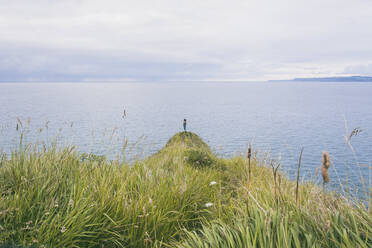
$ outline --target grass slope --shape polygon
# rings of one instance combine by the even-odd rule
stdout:
[[[54,147],[42,151],[30,145],[7,157],[3,154],[0,159],[0,246],[69,247],[372,247],[372,218],[363,205],[350,203],[340,197],[324,192],[318,187],[311,184],[301,185],[299,189],[299,203],[295,199],[295,183],[279,174],[275,180],[271,168],[252,160],[252,181],[248,183],[248,161],[242,157],[227,159],[217,158],[206,144],[194,133],[182,132],[173,136],[160,151],[147,159],[130,164],[117,160],[111,161],[89,154],[81,154],[72,147],[61,149]]]

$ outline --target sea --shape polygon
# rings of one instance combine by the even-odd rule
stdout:
[[[322,180],[319,174],[322,152],[327,151],[331,157],[330,182],[326,188],[340,193],[347,191],[357,195],[367,196],[371,187],[372,175],[372,83],[349,82],[289,82],[118,82],[20,83],[0,83],[0,151],[9,154],[20,147],[20,138],[22,133],[22,144],[73,146],[81,152],[90,152],[113,159],[119,157],[131,161],[149,156],[161,148],[173,134],[183,130],[183,120],[187,118],[187,130],[197,133],[219,157],[244,156],[250,143],[258,159],[267,163],[273,161],[280,164],[280,170],[290,178],[295,179],[300,152],[303,147],[300,180],[321,184]]]

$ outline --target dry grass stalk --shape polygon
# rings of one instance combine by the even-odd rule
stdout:
[[[270,164],[272,168],[273,175],[274,185],[274,197],[277,202],[277,176],[278,170],[280,166],[280,164],[279,162],[276,166],[274,161],[271,161]]]
[[[299,181],[300,169],[302,157],[303,152],[304,148],[302,147],[300,154],[300,155],[298,163],[297,173],[296,188],[296,205],[298,202],[298,193]]]
[[[251,159],[252,153],[251,144],[249,144],[248,151],[247,150],[248,166],[248,192],[250,188],[251,178]]]

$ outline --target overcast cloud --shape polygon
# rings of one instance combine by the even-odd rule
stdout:
[[[355,75],[372,75],[372,0],[231,0],[227,1],[213,0],[155,0],[142,1],[112,0],[0,0],[0,81],[31,81],[120,80],[259,80],[314,76]]]

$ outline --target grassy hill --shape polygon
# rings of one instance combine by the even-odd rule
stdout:
[[[129,164],[118,160],[111,161],[93,154],[81,154],[72,147],[40,149],[33,146],[27,146],[7,157],[4,153],[0,159],[0,247],[215,247],[372,247],[372,217],[363,204],[348,201],[337,195],[324,192],[320,187],[310,184],[300,185],[296,202],[296,184],[280,173],[275,173],[271,166],[262,164],[253,157],[251,163],[251,176],[249,176],[248,160],[244,157],[225,159],[216,157],[206,143],[196,133],[182,132],[174,135],[159,152],[144,160]]]

